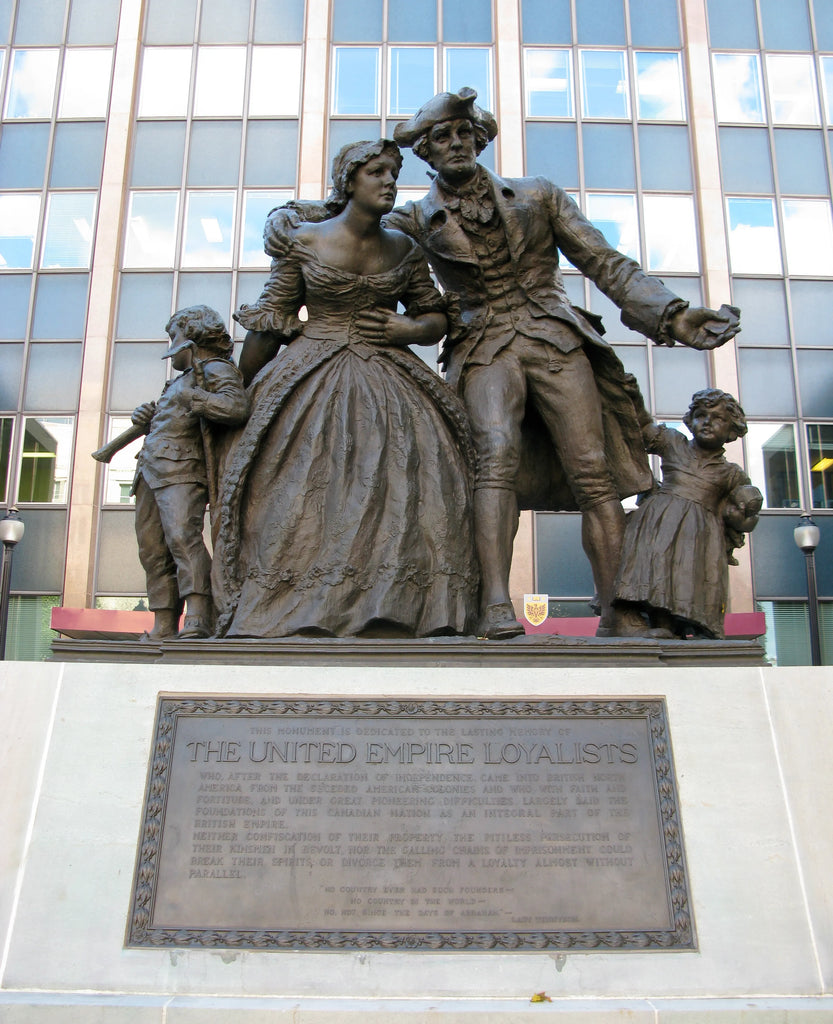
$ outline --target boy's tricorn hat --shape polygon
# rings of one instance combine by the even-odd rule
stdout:
[[[427,131],[436,124],[446,121],[464,118],[485,130],[489,141],[495,138],[498,128],[496,120],[491,113],[480,108],[474,101],[478,95],[475,89],[463,86],[457,93],[444,92],[436,95],[424,105],[408,120],[397,125],[393,134],[394,140],[401,146],[411,147]]]

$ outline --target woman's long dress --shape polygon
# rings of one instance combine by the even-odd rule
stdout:
[[[474,621],[478,585],[471,516],[472,451],[464,409],[445,382],[408,349],[370,344],[359,337],[353,323],[358,310],[395,307],[400,299],[411,316],[442,309],[442,298],[432,285],[424,258],[415,243],[400,264],[383,273],[365,277],[322,264],[314,251],[296,241],[293,221],[272,218],[268,250],[279,258],[260,302],[237,315],[245,327],[290,335],[298,330],[297,310],[306,303],[309,318],[298,336],[261,371],[251,386],[252,414],[227,456],[221,496],[221,516],[214,561],[215,594],[220,610],[219,632],[239,637],[390,635],[419,636],[466,634]]]
[[[726,539],[721,514],[723,502],[736,487],[750,482],[740,467],[726,460],[723,449],[709,451],[700,448],[678,431],[660,426],[648,448],[662,456],[662,485],[652,493],[628,517],[619,572],[615,587],[615,599],[666,611],[713,637],[722,637],[728,574]]]

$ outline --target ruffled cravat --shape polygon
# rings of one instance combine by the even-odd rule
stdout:
[[[444,204],[447,209],[459,212],[463,219],[474,223],[487,224],[493,219],[495,208],[488,177],[479,169],[477,174],[460,188],[455,188],[444,181],[440,181],[440,188],[443,194]]]

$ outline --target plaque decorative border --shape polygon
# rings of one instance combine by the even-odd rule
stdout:
[[[127,947],[341,951],[353,950],[467,952],[533,951],[595,952],[649,950],[681,951],[697,949],[665,700],[659,697],[530,700],[316,699],[272,699],[239,697],[159,695],[126,938]],[[644,719],[649,729],[652,764],[672,928],[655,930],[575,930],[449,931],[441,929],[404,931],[325,929],[312,930],[161,927],[153,924],[166,805],[171,778],[177,720],[184,716],[239,716],[251,721],[263,716],[297,719],[312,716],[338,719],[471,718],[504,719]]]

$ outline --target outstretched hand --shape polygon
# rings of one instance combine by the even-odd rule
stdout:
[[[675,314],[669,324],[670,332],[676,340],[693,349],[708,350],[719,347],[736,335],[740,330],[740,309],[725,304],[717,311],[702,307],[690,307]]]

